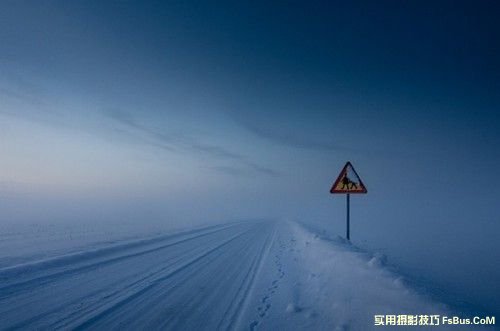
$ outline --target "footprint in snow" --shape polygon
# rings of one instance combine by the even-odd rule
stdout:
[[[287,305],[286,312],[289,313],[297,313],[302,312],[303,308],[299,307],[299,306],[292,303],[290,303]]]
[[[253,330],[251,331],[255,330],[255,329],[259,323],[257,322],[259,321],[253,321],[250,325],[250,330]]]

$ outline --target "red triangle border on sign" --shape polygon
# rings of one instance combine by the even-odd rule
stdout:
[[[348,161],[345,165],[334,183],[331,188],[330,191],[331,194],[340,194],[344,193],[353,194],[366,194],[367,192],[366,186],[365,186],[360,177],[352,165],[350,161]],[[364,189],[355,191],[353,190],[335,190],[335,188],[339,183],[343,176],[349,166],[350,166],[352,170],[359,180],[360,186]]]

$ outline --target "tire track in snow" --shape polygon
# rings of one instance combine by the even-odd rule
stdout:
[[[38,270],[40,263],[34,263],[31,265],[21,265],[17,271],[15,267],[6,269],[0,271],[0,279],[6,285],[0,288],[0,300],[13,294],[18,293],[24,290],[30,290],[35,285],[39,286],[58,281],[60,278],[70,276],[75,274],[92,270],[98,268],[130,258],[136,257],[171,247],[171,246],[197,239],[225,230],[229,227],[236,225],[230,225],[197,235],[198,232],[206,231],[206,229],[200,229],[193,236],[148,249],[144,249],[136,252],[106,258],[107,251],[97,257],[104,257],[104,259],[75,267],[71,265],[71,260],[66,257],[61,258],[68,261],[61,267],[69,266],[69,269],[65,269],[57,271],[61,266],[56,266],[54,272],[50,272],[51,267],[48,268],[49,273],[8,284],[9,280],[18,278],[30,273],[30,269],[34,269],[35,275]],[[109,253],[113,254],[122,247],[112,247]],[[88,260],[92,261],[94,253],[89,257],[84,257],[83,262]],[[147,242],[137,248],[150,245],[151,243]],[[177,236],[168,236],[164,240],[172,239]],[[82,253],[78,254],[72,254],[76,258]],[[130,249],[126,243],[124,249]],[[42,269],[42,273],[47,271],[47,269]],[[77,259],[78,264],[83,260]],[[103,250],[108,251],[105,247]],[[178,235],[183,237],[183,234]]]
[[[238,302],[231,318],[229,318],[230,323],[225,327],[220,324],[217,329],[224,329],[228,330],[233,329],[237,326],[241,324],[240,319],[245,308],[246,308],[249,296],[253,288],[254,283],[257,276],[259,272],[262,267],[263,263],[266,258],[273,243],[276,233],[276,229],[277,228],[273,227],[272,232],[268,236],[259,254],[255,256],[255,258],[249,270],[248,275],[245,279],[247,279],[246,284],[242,284],[241,289],[242,294],[235,297],[235,299],[238,298]]]
[[[282,256],[286,248],[286,246],[281,239],[274,243],[278,245],[278,249],[274,257],[273,262],[274,266],[276,269],[276,277],[272,281],[270,285],[267,289],[266,294],[260,299],[260,304],[257,308],[258,318],[253,320],[248,326],[251,331],[255,330],[262,322],[268,313],[269,309],[272,307],[271,300],[274,295],[278,289],[280,281],[284,278],[285,274],[281,260],[282,260]]]
[[[187,302],[186,309],[182,309],[175,314],[171,314],[159,325],[161,329],[173,330],[184,329],[197,329],[204,328],[222,330],[235,329],[231,326],[235,321],[234,315],[239,314],[238,300],[243,299],[247,293],[243,291],[251,279],[255,268],[255,262],[258,258],[268,238],[260,227],[255,227],[250,235],[239,241],[234,243],[233,247],[228,247],[231,251],[226,251],[209,262],[199,267],[197,273],[183,275],[188,283],[199,284],[210,287],[210,291],[201,296],[197,291],[184,292],[186,289],[166,289],[166,292],[178,297],[166,304],[175,307],[176,300]],[[206,316],[200,324],[199,314]],[[190,312],[188,307],[196,308],[196,312]],[[214,306],[218,306],[217,311],[213,311]]]
[[[96,321],[90,328],[95,329],[119,329],[123,327],[129,329],[139,329],[192,330],[204,329],[231,330],[235,329],[237,322],[251,289],[257,270],[271,240],[274,228],[266,224],[258,224],[253,226],[251,230],[238,239],[161,283],[147,295],[140,296],[119,309]]]
[[[123,297],[123,293],[127,293],[158,282],[162,272],[166,272],[182,262],[181,258],[173,263],[169,263],[158,270],[138,279],[133,278],[131,283],[114,290],[103,297],[103,293],[106,289],[101,288],[86,294],[82,297],[73,297],[71,301],[67,302],[62,301],[54,309],[42,310],[38,314],[18,323],[10,326],[13,328],[20,328],[31,327],[37,323],[48,326],[45,321],[52,319],[57,319],[53,323],[50,329],[68,326],[72,321],[81,320],[82,315],[87,315],[96,311],[96,306],[101,307],[113,300],[117,301],[117,297]],[[233,228],[239,232],[228,241],[234,240],[238,237],[243,235],[249,231],[248,225],[242,224],[235,225],[225,226],[223,228],[173,242],[162,246],[161,249],[177,247],[186,245],[194,247],[193,251],[200,250],[197,244],[190,244],[191,240],[195,243],[208,240],[206,238],[215,238],[202,246],[201,251],[205,247],[210,248],[213,242],[227,231],[234,232]],[[120,259],[127,261],[132,257],[142,257],[142,255],[149,253],[157,252],[161,248],[157,248],[126,255],[127,259]],[[75,274],[66,281],[77,285],[81,285],[80,274]],[[107,260],[99,262],[100,266],[105,269],[114,268],[112,263]],[[197,256],[194,260],[201,259],[212,251],[220,247],[225,244],[217,244],[217,246],[209,251]],[[44,288],[46,284],[31,284],[34,285],[27,290],[36,290],[40,288]],[[5,304],[5,300],[0,300],[4,308],[11,309],[11,314],[16,314],[8,304]],[[90,300],[83,309],[78,309],[78,302],[85,303],[86,300]],[[187,267],[187,265],[182,265],[168,274],[170,275],[178,271],[183,268]],[[55,287],[61,282],[61,276],[53,281]],[[68,306],[74,308],[72,312],[66,313]],[[92,268],[87,270],[89,275],[93,275]],[[63,319],[56,317],[59,315],[64,315]],[[117,262],[113,257],[112,262]],[[20,292],[14,292],[17,296]],[[244,231],[238,228],[243,227]],[[5,309],[2,314],[5,316]],[[191,259],[190,263],[195,263]],[[137,272],[140,276],[141,271]],[[167,249],[166,252],[171,251]]]
[[[247,230],[247,231],[240,233],[225,241],[223,243],[196,257],[172,271],[152,281],[138,289],[133,293],[121,298],[107,307],[96,315],[95,315],[79,325],[73,328],[75,330],[84,330],[91,327],[96,322],[115,311],[129,302],[151,290],[161,282],[171,277],[203,259],[224,247],[228,244],[239,238],[251,230]]]

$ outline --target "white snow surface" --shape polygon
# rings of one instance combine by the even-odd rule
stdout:
[[[140,238],[118,240],[77,250],[73,248],[65,254],[53,254],[40,259],[3,258],[4,264],[0,268],[0,329],[30,329],[158,330],[379,330],[384,328],[374,326],[374,315],[398,314],[455,316],[453,312],[444,305],[414,291],[406,281],[385,266],[383,257],[362,252],[344,241],[326,239],[296,223],[263,221],[230,223]],[[480,330],[476,327],[440,326],[438,330]]]

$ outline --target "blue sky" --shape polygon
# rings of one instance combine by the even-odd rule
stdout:
[[[419,1],[353,2],[218,2],[216,6],[203,2],[116,2],[8,1],[0,4],[0,194],[3,202],[0,218],[4,222],[103,219],[153,219],[169,222],[204,219],[223,220],[258,217],[293,219],[327,225],[335,233],[344,234],[344,199],[327,194],[331,184],[346,161],[351,160],[370,192],[352,200],[352,237],[361,244],[394,252],[407,249],[414,264],[438,257],[455,256],[465,244],[471,269],[481,268],[492,259],[498,260],[499,207],[500,123],[498,118],[500,70],[498,6],[494,1],[472,2],[440,1],[431,5]],[[499,271],[486,267],[481,280],[499,275]],[[431,237],[436,244],[426,249],[421,248]],[[472,277],[464,276],[455,285],[456,289]]]

